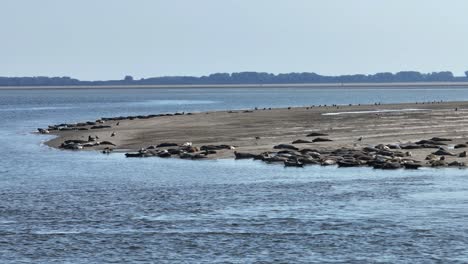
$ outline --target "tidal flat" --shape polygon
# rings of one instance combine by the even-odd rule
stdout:
[[[468,132],[467,125],[468,102],[447,102],[433,101],[416,103],[349,105],[314,105],[299,107],[275,108],[259,108],[236,110],[197,112],[182,112],[150,115],[103,117],[97,120],[66,124],[51,125],[40,132],[53,134],[57,137],[45,143],[51,147],[74,150],[98,150],[108,154],[112,152],[126,152],[128,157],[175,157],[185,159],[222,159],[227,158],[263,160],[268,163],[280,163],[286,166],[301,167],[305,165],[337,165],[341,167],[368,166],[383,169],[396,169],[400,168],[415,169],[426,166],[435,167],[465,167]]]

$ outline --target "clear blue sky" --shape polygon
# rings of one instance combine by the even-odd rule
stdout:
[[[136,78],[167,75],[203,75],[214,72],[257,71],[278,72],[313,72],[332,75],[359,73],[372,73],[384,71],[415,70],[426,72],[449,70],[460,76],[468,67],[468,1],[464,0],[320,0],[97,0],[2,0],[0,10],[0,76],[71,76],[87,80],[106,79],[120,79],[128,73]]]

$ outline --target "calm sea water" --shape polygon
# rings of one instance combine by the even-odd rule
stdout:
[[[192,161],[157,159],[125,159],[122,154],[104,155],[98,153],[58,151],[40,144],[50,136],[31,135],[34,129],[55,123],[92,120],[100,117],[185,111],[195,111],[326,104],[409,102],[439,100],[468,100],[468,89],[455,88],[411,89],[396,88],[378,89],[366,88],[329,89],[280,88],[276,89],[186,89],[156,90],[135,89],[101,90],[0,90],[0,263],[251,263],[258,262],[325,263],[330,262],[363,263],[468,263],[468,171],[456,169],[382,172],[366,168],[340,169],[329,167],[288,168],[251,161]]]

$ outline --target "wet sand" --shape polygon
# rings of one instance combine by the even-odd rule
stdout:
[[[313,132],[328,134],[320,137],[334,140],[327,142],[321,142],[294,144],[299,149],[309,148],[324,151],[342,148],[359,149],[366,147],[374,147],[379,144],[400,144],[438,137],[448,138],[452,140],[442,147],[455,154],[462,152],[465,148],[453,149],[454,145],[468,142],[468,102],[445,102],[443,103],[426,103],[374,105],[293,107],[289,109],[261,109],[249,111],[239,110],[208,112],[168,116],[160,116],[152,118],[114,121],[105,121],[104,125],[108,125],[112,128],[71,131],[49,131],[57,137],[47,142],[48,146],[57,148],[66,140],[87,140],[88,136],[98,136],[99,141],[110,141],[116,145],[112,147],[115,151],[128,152],[167,142],[181,144],[192,141],[193,146],[199,147],[205,145],[225,145],[235,146],[235,150],[223,149],[207,156],[209,158],[234,158],[234,151],[258,154],[269,151],[274,151],[273,146],[280,144],[289,144],[298,139],[310,141],[317,137],[306,137]],[[437,149],[411,149],[411,158],[426,165],[425,157]],[[455,160],[465,163],[466,159],[448,155],[447,162]],[[108,146],[99,146],[83,148],[89,150],[101,150]],[[116,136],[110,136],[114,132]]]

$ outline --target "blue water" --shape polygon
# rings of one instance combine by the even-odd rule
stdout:
[[[258,89],[181,89],[159,90],[140,89],[94,90],[0,90],[0,228],[0,263],[269,263],[273,262],[314,263],[340,262],[345,263],[468,263],[468,171],[456,169],[382,172],[366,168],[338,169],[334,167],[285,168],[253,161],[192,161],[164,159],[125,159],[122,154],[103,155],[91,152],[70,152],[51,149],[40,143],[51,137],[30,134],[35,128],[57,123],[92,120],[102,117],[173,112],[323,104],[468,100],[468,89],[458,88],[406,89],[400,88],[322,89],[288,88]]]

